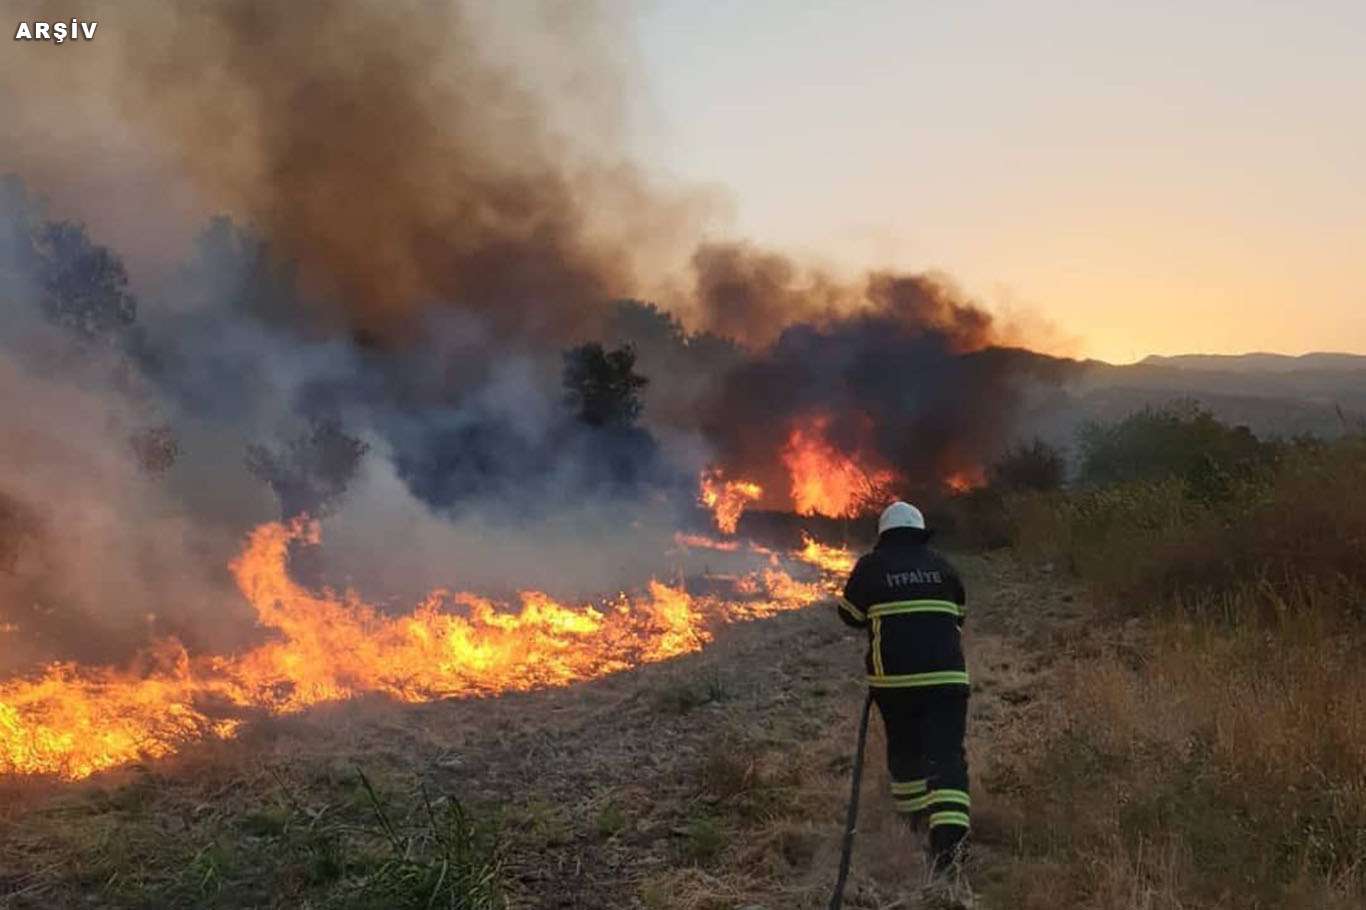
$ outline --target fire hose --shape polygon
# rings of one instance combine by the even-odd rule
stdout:
[[[829,905],[829,910],[840,910],[850,866],[855,835],[860,790],[872,698],[871,688],[866,697],[863,705],[852,772],[851,795],[847,813],[837,880]]]

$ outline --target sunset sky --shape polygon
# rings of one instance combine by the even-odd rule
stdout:
[[[632,134],[637,154],[655,170],[728,188],[735,233],[845,265],[941,270],[993,307],[1048,322],[1073,353],[1126,362],[1150,353],[1341,350],[1366,353],[1366,5],[1359,2],[1062,3],[749,0],[739,3],[655,0],[633,8],[643,77]]]

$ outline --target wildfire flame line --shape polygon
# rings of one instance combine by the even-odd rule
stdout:
[[[726,534],[734,534],[738,527],[739,519],[748,505],[760,499],[764,490],[759,484],[741,480],[727,481],[718,468],[702,472],[699,482],[699,501],[712,510],[718,530]]]
[[[241,727],[243,709],[273,713],[294,712],[319,703],[376,693],[406,702],[564,685],[699,650],[711,639],[713,624],[758,618],[805,606],[826,594],[821,584],[800,582],[772,566],[746,580],[756,600],[732,601],[689,593],[652,580],[644,597],[620,597],[599,605],[564,606],[541,592],[522,592],[520,610],[512,612],[474,594],[435,591],[407,616],[388,617],[353,594],[313,593],[288,577],[286,556],[292,542],[318,542],[318,525],[302,521],[287,525],[270,522],[255,529],[230,567],[240,591],[253,606],[262,625],[278,634],[275,639],[241,655],[190,657],[178,642],[166,639],[143,658],[154,670],[140,674],[108,667],[55,663],[38,676],[0,681],[0,773],[45,774],[73,780],[132,761],[164,757],[196,739],[231,736]]]

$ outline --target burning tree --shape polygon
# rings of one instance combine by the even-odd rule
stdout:
[[[698,502],[712,510],[717,528],[724,533],[733,534],[737,531],[740,518],[748,505],[759,500],[764,492],[758,483],[742,480],[726,480],[722,469],[712,467],[703,472],[699,480]]]

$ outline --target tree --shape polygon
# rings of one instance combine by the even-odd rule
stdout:
[[[1003,490],[1049,491],[1059,489],[1065,480],[1066,464],[1063,454],[1055,447],[1037,437],[1027,444],[1021,443],[1012,448],[990,467],[989,474],[991,485]]]
[[[107,248],[91,242],[82,223],[69,221],[43,223],[34,236],[34,247],[38,260],[38,279],[42,294],[42,309],[48,319],[86,340],[104,338],[128,328],[136,320],[137,302],[128,290],[128,277],[121,260]]]
[[[81,222],[43,220],[43,203],[29,194],[20,179],[10,176],[0,180],[0,293],[36,294],[41,311],[47,319],[87,341],[109,338],[126,330],[136,320],[137,302],[128,289],[128,277],[122,261],[108,248],[94,243]]]
[[[333,510],[357,472],[361,460],[369,448],[367,443],[346,433],[336,419],[315,419],[306,433],[292,440],[278,451],[261,445],[248,446],[246,461],[249,471],[269,484],[279,500],[284,517],[291,518],[305,514],[315,518],[325,516]]]
[[[592,427],[633,426],[644,408],[639,395],[650,380],[634,371],[636,357],[634,349],[628,344],[609,351],[595,341],[564,351],[563,385],[565,390],[564,401],[580,421]]]

